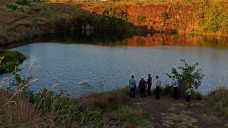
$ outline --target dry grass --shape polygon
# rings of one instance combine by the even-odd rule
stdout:
[[[2,127],[37,127],[37,125],[41,120],[39,112],[38,114],[37,112],[29,102],[24,100],[20,97],[17,97],[18,93],[22,91],[23,91],[24,88],[29,86],[29,84],[30,84],[38,80],[39,79],[34,79],[36,80],[33,80],[23,86],[12,95],[1,89],[0,88],[0,106],[1,106],[0,111],[0,123]],[[4,81],[8,79],[9,78],[4,78],[0,84],[0,87],[1,88]],[[1,65],[1,61],[5,58],[4,57],[0,57],[0,63]]]
[[[218,112],[218,115],[223,116],[227,118],[228,118],[228,89],[224,87],[220,88],[219,88],[208,95],[204,98],[206,105],[207,105],[214,109]]]

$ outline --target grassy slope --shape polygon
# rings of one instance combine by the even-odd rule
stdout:
[[[217,89],[218,90],[212,92],[208,95],[205,98],[205,103],[208,107],[209,106],[218,112],[218,115],[226,117],[228,120],[228,89],[224,88],[221,88]]]
[[[7,43],[20,40],[23,40],[27,38],[31,38],[34,34],[39,34],[50,33],[51,31],[50,26],[51,28],[50,24],[55,18],[62,17],[68,17],[72,15],[76,16],[84,12],[80,9],[79,9],[77,5],[58,4],[40,3],[32,3],[31,6],[17,5],[14,0],[1,0],[0,9],[0,40],[1,43]],[[14,5],[18,6],[16,10],[10,9],[12,8],[7,7],[7,5]]]
[[[150,114],[146,111],[142,110],[138,104],[131,104],[128,94],[128,88],[124,88],[126,89],[116,90],[109,92],[98,94],[94,94],[90,96],[77,99],[71,99],[61,94],[55,94],[47,90],[33,96],[30,100],[32,102],[28,102],[27,97],[28,97],[27,93],[23,95],[21,94],[14,98],[14,102],[8,105],[0,111],[1,118],[0,125],[4,127],[43,127],[107,127],[138,127],[152,127],[151,118]],[[0,89],[0,96],[2,97],[0,100],[0,107],[12,96]]]

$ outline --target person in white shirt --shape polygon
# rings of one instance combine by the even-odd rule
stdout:
[[[131,79],[129,79],[130,91],[130,98],[133,98],[131,97],[135,98],[136,82],[134,79],[134,74],[133,76],[132,74]]]
[[[178,97],[177,88],[178,90],[178,78],[177,80],[175,76],[173,76],[173,80],[172,84],[174,92],[173,90],[173,97],[176,101]]]
[[[160,95],[159,90],[161,86],[161,81],[160,81],[158,76],[156,76],[156,88],[155,92],[156,96],[156,100],[160,99]]]

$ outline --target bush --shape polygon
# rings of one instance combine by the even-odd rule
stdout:
[[[145,22],[146,21],[146,17],[144,16],[138,16],[137,19],[138,24],[141,24]]]
[[[173,87],[168,85],[164,86],[166,87],[160,89],[161,93],[165,95],[172,95],[173,93]]]
[[[7,72],[11,72],[15,70],[15,66],[19,65],[22,61],[26,59],[26,57],[22,54],[20,52],[14,51],[9,51],[0,49],[0,57],[3,57],[4,55],[4,59],[3,59],[1,64],[3,65],[0,68],[0,74]]]
[[[31,6],[31,2],[28,0],[16,0],[16,3],[20,5],[24,5]]]
[[[83,98],[89,99],[89,103],[88,108],[92,107],[98,110],[102,110],[104,112],[110,111],[114,109],[116,109],[121,106],[125,104],[125,103],[129,101],[130,97],[129,96],[129,88],[123,88],[125,89],[120,89],[114,90],[110,92],[106,92],[99,94],[93,94],[87,97],[85,97]]]
[[[201,80],[203,79],[204,75],[200,73],[201,69],[196,69],[196,67],[200,64],[196,63],[192,65],[187,64],[187,63],[184,59],[180,60],[184,63],[184,66],[180,66],[176,69],[177,68],[172,67],[171,73],[177,78],[179,82],[179,86],[184,86],[188,84],[192,85],[196,90],[201,84]],[[172,75],[168,74],[167,75],[168,77],[172,79]],[[181,71],[179,72],[178,73],[178,68]]]
[[[180,66],[176,69],[177,68],[172,67],[171,73],[174,75],[167,74],[168,77],[171,78],[172,78],[173,75],[178,79],[179,84],[178,91],[178,95],[184,97],[185,97],[185,92],[187,88],[187,85],[190,84],[193,88],[197,89],[201,84],[201,81],[203,78],[205,76],[200,73],[201,69],[196,69],[196,67],[200,64],[196,63],[192,65],[187,64],[187,63],[184,59],[180,60],[184,63],[184,66]],[[179,69],[180,71],[177,70]]]
[[[69,18],[65,18],[61,17],[59,18],[55,18],[55,19],[52,23],[51,25],[52,29],[53,32],[58,33],[68,33],[72,32],[74,28],[73,29],[72,19],[68,17]]]
[[[7,8],[9,8],[13,10],[17,10],[18,8],[19,7],[15,4],[7,4],[7,6],[6,4]]]
[[[220,88],[212,92],[208,95],[205,97],[206,105],[210,106],[211,107],[217,111],[220,116],[225,116],[228,120],[228,89],[224,88]]]
[[[164,20],[168,19],[168,14],[169,13],[165,12],[161,14],[162,19]]]
[[[91,25],[91,26],[95,24],[95,20],[94,22],[95,17],[93,15],[89,14],[86,15],[82,14],[77,17],[73,18],[73,22],[72,20],[73,24],[74,31],[75,30],[81,30],[81,27],[82,25],[86,26],[87,24]]]
[[[109,6],[107,7],[103,7],[99,10],[99,14],[102,15],[102,19],[100,19],[101,21],[101,23],[102,21],[104,26],[105,24],[105,28],[109,30],[118,29],[117,27],[121,26],[121,24],[123,24],[127,22],[128,22],[128,17],[126,13],[116,7],[113,7]]]
[[[217,32],[218,31],[226,32],[227,34],[228,30],[228,19],[227,15],[228,13],[224,9],[216,7],[212,7],[207,13],[204,19],[204,29],[207,31]]]
[[[202,96],[199,92],[195,92],[195,90],[192,94],[192,98],[196,100],[202,100]]]

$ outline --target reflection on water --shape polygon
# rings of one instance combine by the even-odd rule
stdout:
[[[75,35],[68,37],[70,36],[58,36],[54,35],[52,39],[48,40],[48,42],[54,40],[55,42],[66,43],[76,43],[91,44],[103,46],[111,46],[109,47],[116,46],[139,46],[148,47],[160,45],[166,45],[185,46],[194,46],[220,48],[228,48],[228,37],[221,37],[217,38],[213,37],[198,36],[194,35],[190,35],[184,34],[186,35],[174,34],[158,34],[160,33],[152,34],[145,34],[143,33],[139,35],[134,35],[130,33],[91,33],[88,35],[83,33],[83,35]]]
[[[80,96],[86,89],[78,83],[84,80],[88,80],[89,84],[93,85],[94,88],[90,90],[99,92],[103,90],[106,91],[126,86],[129,78],[133,73],[136,76],[137,83],[142,75],[145,76],[149,73],[153,75],[153,80],[156,75],[159,75],[163,85],[168,84],[172,81],[165,74],[170,72],[172,67],[176,67],[182,64],[179,60],[184,58],[188,63],[192,64],[198,62],[202,71],[205,76],[202,85],[199,89],[201,93],[205,94],[214,89],[219,85],[228,86],[228,60],[226,55],[228,55],[227,39],[217,39],[194,36],[186,35],[169,35],[163,34],[133,35],[122,35],[121,33],[101,34],[94,33],[94,34],[88,36],[82,35],[76,35],[70,38],[68,37],[55,38],[47,39],[51,42],[35,43],[11,49],[13,50],[17,50],[28,56],[28,59],[19,67],[27,69],[31,63],[42,66],[32,75],[35,78],[41,79],[33,85],[32,89],[36,91],[44,87],[48,88],[55,83],[60,83],[54,89],[55,91],[64,90],[74,96]],[[0,79],[6,76],[11,76],[7,74],[0,77]],[[23,70],[24,74],[26,74],[26,70]]]

